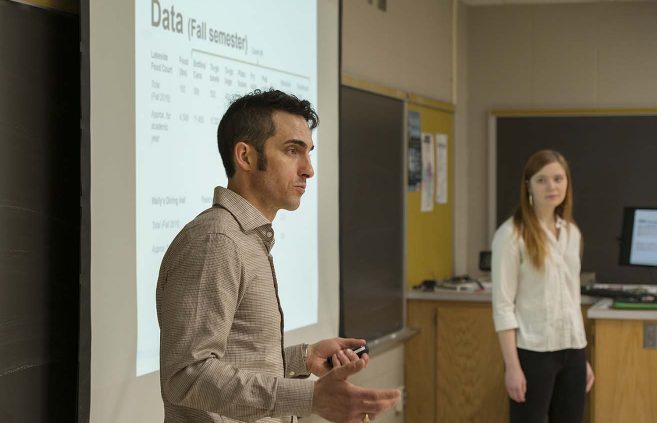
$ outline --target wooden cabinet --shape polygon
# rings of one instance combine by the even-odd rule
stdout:
[[[592,359],[596,376],[593,414],[595,423],[606,423],[627,422],[640,423],[657,422],[657,349],[643,348],[643,331],[645,320],[612,320],[600,319],[595,322],[596,349]]]
[[[405,421],[409,423],[448,422],[508,422],[508,400],[505,392],[503,362],[492,320],[490,303],[410,300],[408,304],[407,326],[420,329],[420,333],[408,342],[405,351],[405,366],[407,397]]]
[[[410,423],[453,423],[466,422],[487,423],[508,422],[508,399],[504,385],[504,374],[503,361],[492,319],[491,302],[423,300],[408,300],[407,313],[407,326],[418,329],[420,333],[408,341],[405,350],[405,369],[407,397],[405,422]],[[592,322],[585,318],[585,326],[588,334],[592,329]],[[589,421],[588,406],[584,422]]]

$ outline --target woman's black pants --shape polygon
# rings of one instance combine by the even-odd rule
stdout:
[[[582,423],[585,403],[586,373],[586,357],[584,349],[569,349],[551,352],[536,352],[518,348],[519,360],[527,382],[527,389],[524,403],[520,403],[510,400],[510,423],[545,423],[546,415],[551,423]]]

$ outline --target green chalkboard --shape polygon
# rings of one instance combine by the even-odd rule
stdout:
[[[657,284],[657,269],[619,265],[619,239],[622,229],[623,208],[630,206],[657,206],[657,111],[654,113],[596,113],[538,114],[496,115],[495,120],[495,148],[496,224],[500,224],[509,217],[519,200],[520,179],[523,166],[531,154],[540,149],[553,149],[562,153],[570,163],[574,193],[574,217],[583,235],[584,242],[583,271],[595,272],[598,283]]]

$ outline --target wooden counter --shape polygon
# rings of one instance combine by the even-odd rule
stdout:
[[[508,422],[508,399],[504,384],[503,361],[496,332],[493,325],[490,293],[470,293],[448,291],[427,294],[414,292],[407,296],[407,326],[418,329],[420,333],[407,342],[405,350],[405,370],[407,397],[405,421],[409,423]],[[588,340],[592,322],[585,318]]]

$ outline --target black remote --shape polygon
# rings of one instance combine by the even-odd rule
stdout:
[[[360,358],[364,353],[369,353],[369,348],[367,344],[364,345],[360,347],[355,347],[351,348]],[[329,356],[326,361],[329,368],[333,368],[332,357],[333,356]]]

